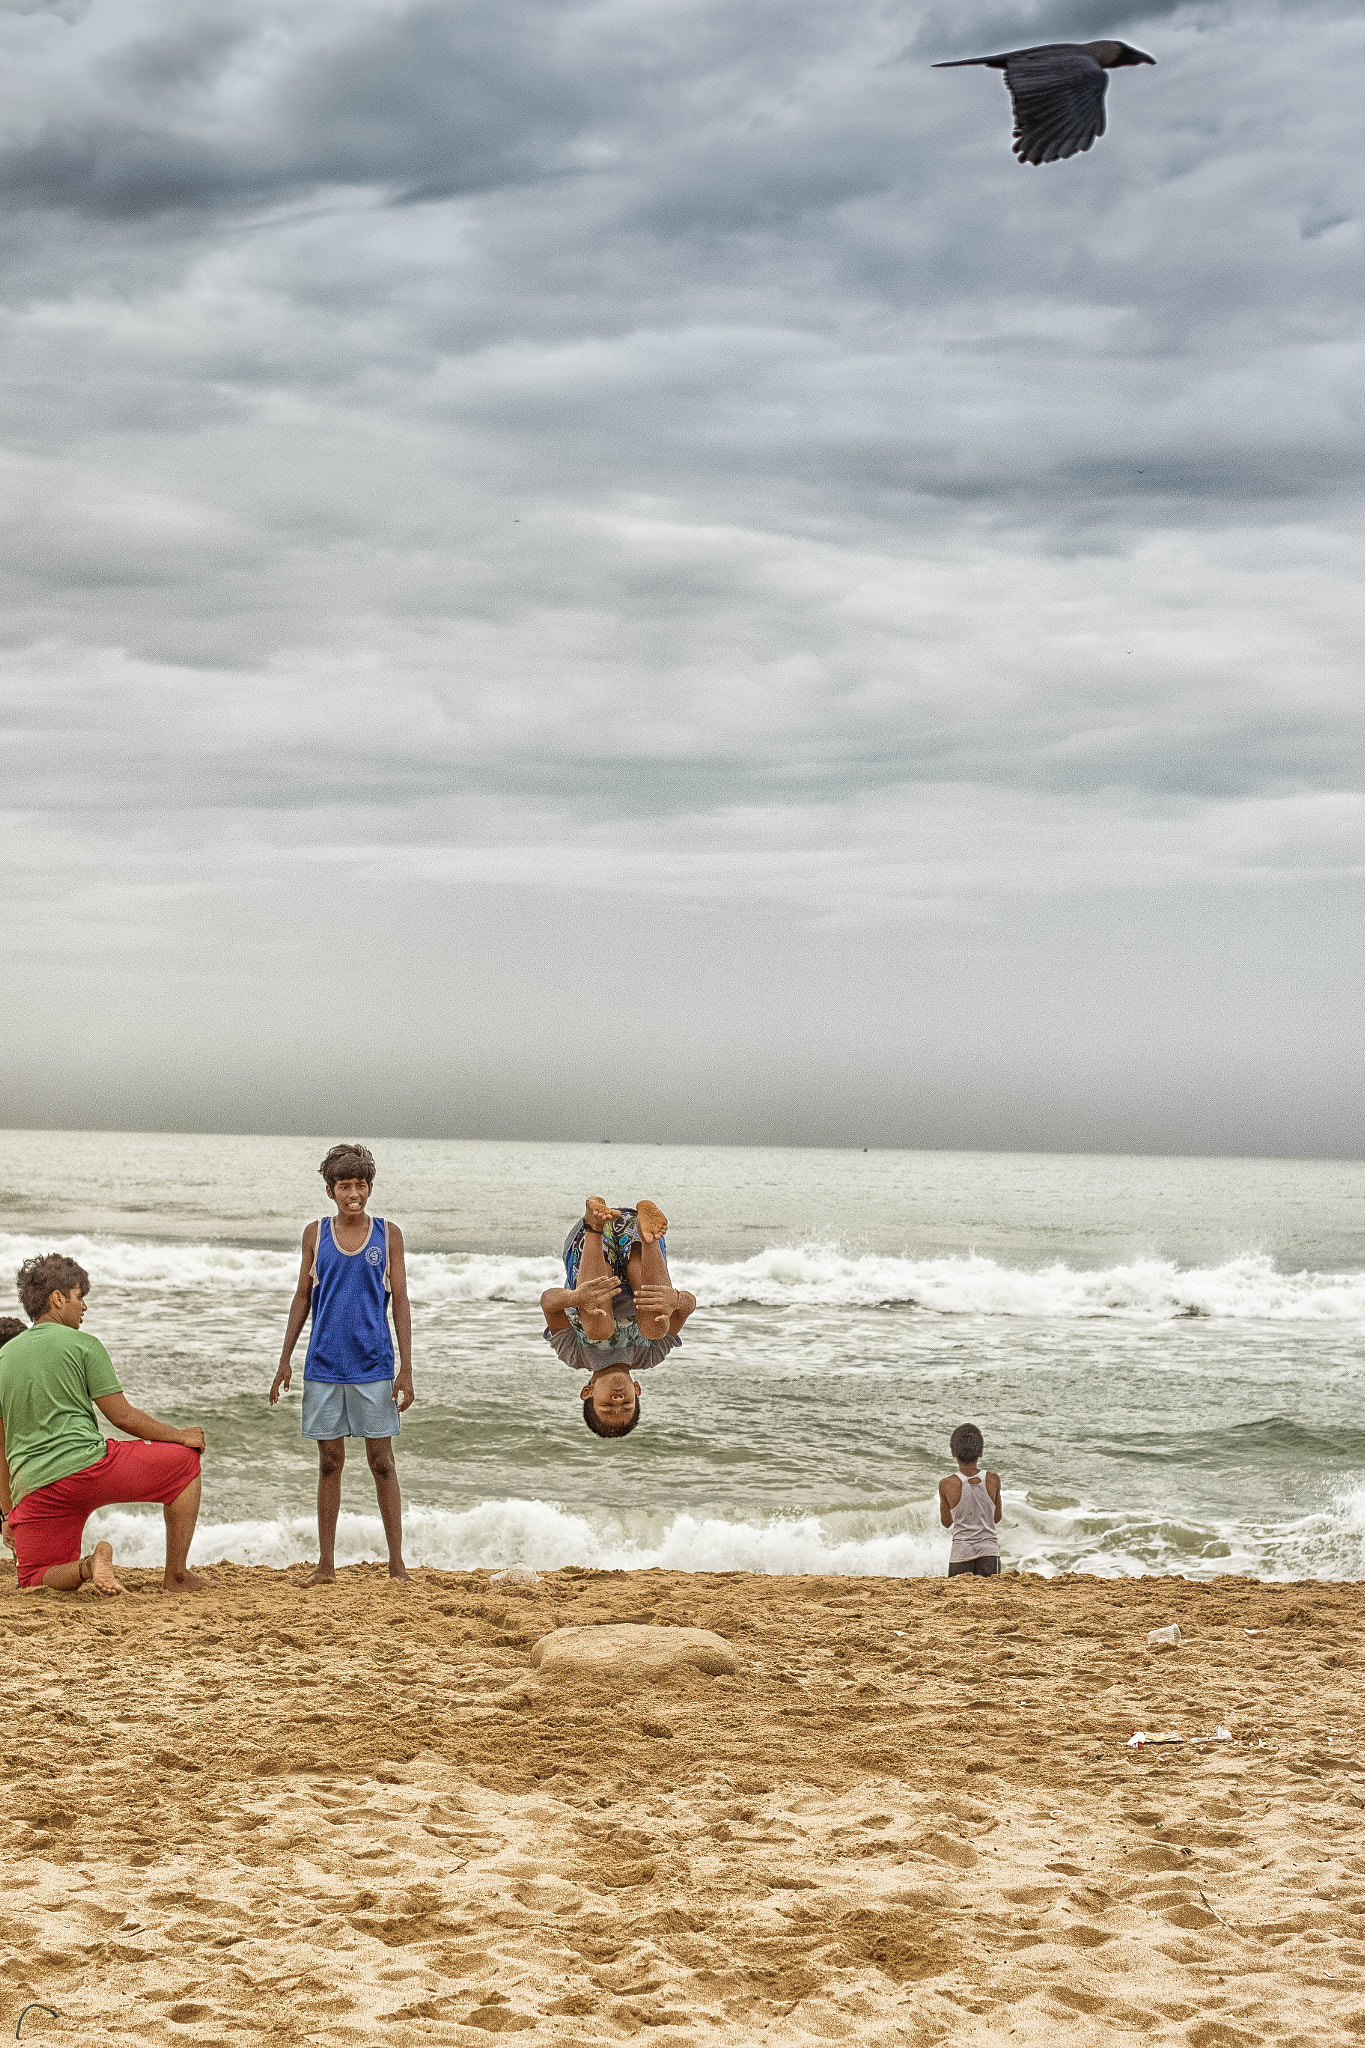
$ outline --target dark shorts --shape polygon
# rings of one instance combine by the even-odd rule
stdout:
[[[179,1445],[111,1440],[104,1456],[88,1468],[24,1495],[7,1523],[15,1549],[19,1585],[24,1588],[40,1584],[46,1571],[54,1566],[79,1561],[86,1518],[101,1507],[120,1504],[173,1502],[200,1473],[200,1453]]]
[[[1000,1556],[995,1555],[949,1563],[948,1572],[949,1578],[961,1575],[993,1576],[1000,1574]]]

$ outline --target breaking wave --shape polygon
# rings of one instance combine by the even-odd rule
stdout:
[[[932,1498],[888,1507],[733,1519],[684,1513],[574,1513],[540,1499],[502,1499],[457,1511],[408,1505],[403,1516],[408,1562],[452,1571],[524,1565],[547,1571],[570,1565],[601,1569],[904,1577],[939,1575],[946,1570],[949,1538],[937,1524]],[[1286,1521],[1195,1522],[1085,1506],[1041,1507],[1006,1487],[1002,1550],[1005,1567],[1050,1576],[1069,1570],[1113,1578],[1173,1572],[1199,1580],[1232,1573],[1273,1580],[1345,1580],[1365,1577],[1365,1486],[1348,1487],[1313,1514]],[[317,1556],[314,1516],[293,1514],[270,1520],[203,1526],[196,1535],[191,1560],[285,1567]],[[91,1533],[109,1538],[124,1565],[155,1567],[163,1562],[163,1527],[156,1512],[114,1508],[91,1519]],[[338,1529],[338,1563],[380,1561],[386,1555],[378,1515],[342,1514]]]
[[[674,1277],[708,1307],[831,1308],[911,1307],[939,1314],[1075,1320],[1094,1317],[1158,1321],[1197,1316],[1229,1320],[1365,1322],[1365,1273],[1281,1273],[1264,1254],[1247,1253],[1211,1269],[1182,1269],[1170,1262],[1150,1258],[1093,1272],[1059,1264],[1020,1270],[977,1256],[920,1259],[848,1254],[829,1244],[770,1249],[733,1263],[674,1260]],[[219,1294],[292,1290],[298,1271],[298,1252],[214,1245],[148,1244],[74,1236],[61,1240],[0,1234],[0,1270],[37,1252],[59,1248],[79,1260],[101,1286],[132,1290],[189,1288]],[[408,1254],[411,1297],[422,1303],[501,1302],[530,1305],[563,1273],[558,1259],[510,1254]]]

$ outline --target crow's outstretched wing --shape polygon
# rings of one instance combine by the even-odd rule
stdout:
[[[1063,44],[1009,55],[1004,70],[1015,113],[1014,152],[1021,162],[1036,165],[1059,160],[1089,149],[1096,138],[1105,132],[1105,96],[1108,82],[1105,70],[1084,49]]]

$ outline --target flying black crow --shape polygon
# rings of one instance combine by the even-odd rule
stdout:
[[[1095,139],[1106,131],[1104,103],[1109,69],[1156,62],[1154,58],[1119,41],[1103,40],[1084,44],[1055,44],[933,66],[937,68],[987,67],[1003,70],[1015,112],[1013,151],[1022,163],[1037,165],[1069,157],[1089,149]]]

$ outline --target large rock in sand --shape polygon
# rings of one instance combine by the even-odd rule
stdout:
[[[572,1676],[590,1677],[604,1683],[647,1680],[688,1665],[712,1676],[733,1674],[737,1668],[736,1654],[723,1638],[707,1629],[620,1624],[563,1627],[535,1641],[530,1654],[531,1665],[545,1678]]]

